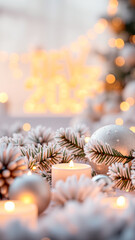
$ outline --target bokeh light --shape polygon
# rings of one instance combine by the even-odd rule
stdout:
[[[120,38],[116,38],[118,39],[115,39],[115,46],[119,49],[123,48],[124,46],[124,40]]]
[[[134,98],[130,97],[129,96],[126,100],[126,102],[128,102],[130,106],[133,106],[135,103],[135,102]]]
[[[2,103],[6,103],[8,100],[8,96],[6,92],[1,92],[0,95],[0,102]]]
[[[27,132],[28,131],[30,131],[31,127],[32,126],[28,123],[24,123],[23,126],[23,130]]]
[[[124,57],[120,56],[119,56],[115,58],[115,64],[120,67],[121,67],[125,64],[125,60]]]
[[[118,125],[123,125],[123,119],[122,118],[118,118],[115,120],[115,124]]]
[[[112,74],[108,74],[106,77],[106,82],[110,84],[113,84],[114,83],[116,79],[114,75]]]
[[[114,38],[110,38],[108,41],[108,43],[109,47],[114,48],[115,46],[115,39]]]
[[[130,107],[129,103],[124,101],[122,103],[121,101],[120,107],[121,111],[128,111]]]

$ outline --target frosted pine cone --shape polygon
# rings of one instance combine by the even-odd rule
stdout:
[[[62,181],[61,180],[57,182],[54,189],[52,189],[52,201],[53,201],[55,205],[63,205],[68,201],[75,200],[81,202],[82,202],[88,198],[88,197],[92,199],[96,197],[98,194],[98,196],[101,195],[102,197],[102,193],[100,193],[100,187],[90,179],[82,175],[78,181],[76,176],[72,176],[67,178],[66,182]]]
[[[33,143],[36,147],[39,144],[43,145],[41,146],[47,145],[54,140],[54,136],[52,130],[49,128],[44,127],[39,125],[40,126],[38,126],[34,129],[35,128],[31,129],[31,130],[28,134],[28,141],[29,143]]]
[[[13,182],[14,178],[15,178],[21,175],[27,171],[27,166],[26,161],[24,157],[20,156],[20,151],[11,144],[10,144],[7,146],[6,144],[2,144],[0,147],[0,197],[3,198],[7,198],[8,196],[8,191],[9,185]]]

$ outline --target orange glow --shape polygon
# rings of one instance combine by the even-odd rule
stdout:
[[[122,56],[118,56],[115,60],[115,64],[120,67],[121,67],[125,64],[125,60]]]
[[[116,0],[110,0],[109,3],[107,11],[108,15],[110,15],[111,16],[116,14],[117,12],[118,5],[118,1]]]
[[[132,44],[135,44],[135,35],[131,35],[129,39]]]
[[[32,126],[28,123],[24,123],[23,126],[23,130],[27,132],[28,131],[30,131],[31,127]]]
[[[2,103],[6,103],[8,100],[8,96],[6,92],[1,92],[0,95],[0,102]]]
[[[122,118],[118,118],[115,120],[115,124],[118,125],[123,125],[123,119]]]
[[[124,101],[120,104],[120,109],[123,111],[128,111],[130,107],[129,103]]]
[[[114,48],[115,46],[115,40],[116,39],[113,38],[109,39],[108,44],[111,48]]]
[[[106,82],[110,84],[113,84],[114,83],[116,79],[114,75],[112,74],[108,74],[106,77]]]
[[[135,102],[134,98],[130,97],[129,96],[126,100],[126,102],[128,102],[130,106],[133,106],[135,103]]]
[[[115,46],[119,49],[123,48],[124,47],[124,43],[123,39],[119,38],[118,37],[115,41]]]
[[[7,201],[4,205],[4,207],[7,213],[8,212],[13,212],[15,210],[15,206],[14,202],[10,201]]]
[[[103,18],[102,18],[95,24],[94,28],[95,32],[99,34],[103,33],[106,28],[108,24],[107,20]]]
[[[123,25],[123,22],[121,18],[117,17],[116,17],[112,19],[112,23],[115,27],[119,27],[122,23]]]
[[[131,131],[135,133],[135,126],[131,126],[130,129]]]
[[[29,193],[30,192],[25,192],[27,193],[22,194],[19,196],[19,200],[26,204],[34,203],[34,198],[33,194]]]
[[[74,167],[74,162],[71,160],[69,163],[69,167],[72,167],[70,168]]]

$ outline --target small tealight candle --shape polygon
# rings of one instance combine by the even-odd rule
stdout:
[[[36,227],[37,221],[37,209],[36,205],[32,204],[25,204],[19,201],[1,201],[0,204],[0,226],[4,227],[11,221],[19,220],[22,224],[27,226],[33,229]]]
[[[109,204],[110,208],[115,210],[115,209],[119,211],[123,210],[121,211],[123,211],[128,208],[129,205],[128,200],[128,199],[123,196],[119,196],[121,197],[113,197],[107,198],[103,200],[103,203],[105,203]]]
[[[76,175],[78,179],[79,179],[82,174],[88,177],[91,177],[91,166],[87,164],[77,163],[72,162],[74,161],[70,161],[70,163],[68,163],[56,164],[52,166],[52,186],[54,187],[56,182],[59,180],[64,180],[64,181],[66,180],[68,176]]]

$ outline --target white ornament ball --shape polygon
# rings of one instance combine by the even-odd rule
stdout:
[[[130,155],[130,153],[134,148],[135,150],[135,133],[134,133],[127,128],[123,126],[115,125],[107,125],[105,126],[100,128],[96,131],[95,131],[91,137],[91,140],[95,140],[105,144],[106,143],[110,145],[110,147],[115,149],[121,153],[122,154],[126,156]],[[108,170],[108,166],[104,164],[98,164],[94,163],[91,161],[90,163],[91,165],[97,173],[99,173],[106,174]]]
[[[27,203],[31,202],[36,204],[38,208],[38,212],[39,214],[43,212],[48,206],[50,202],[51,197],[51,193],[49,185],[42,177],[36,174],[29,175],[25,174],[20,177],[16,178],[13,183],[10,187],[9,192],[9,197],[10,199],[19,200]]]
[[[112,184],[112,181],[108,176],[100,174],[95,176],[92,178],[92,181],[96,182],[100,182],[100,181],[104,182],[104,188],[106,188]]]

